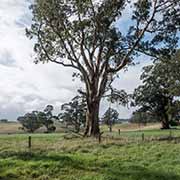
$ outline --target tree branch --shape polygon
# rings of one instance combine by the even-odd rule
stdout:
[[[124,57],[122,60],[122,63],[121,61],[120,65],[113,69],[114,68],[110,68],[109,71],[110,72],[117,72],[122,69],[126,64],[127,66],[127,64],[129,60],[129,56],[131,55],[135,48],[136,48],[143,37],[146,31],[153,20],[155,16],[156,12],[156,8],[158,7],[156,7],[157,3],[158,0],[154,0],[154,3],[152,15],[151,17],[144,28],[141,32],[138,38],[134,44],[128,52]]]
[[[85,64],[89,70],[92,75],[93,73],[93,67],[91,67],[91,62],[90,64],[87,58],[84,50],[85,42],[85,34],[83,29],[81,26],[80,30],[81,28],[81,40],[80,47],[81,53],[83,57],[83,59],[85,63]],[[81,14],[80,16],[79,8],[77,12],[78,14],[78,18],[80,23],[82,23]]]

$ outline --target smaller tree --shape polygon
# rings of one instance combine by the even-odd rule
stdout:
[[[17,119],[21,124],[24,127],[22,128],[28,132],[32,133],[38,129],[43,126],[45,126],[47,130],[47,132],[54,132],[56,129],[55,125],[54,127],[54,123],[53,118],[56,117],[52,115],[52,110],[54,109],[52,105],[47,105],[44,111],[45,112],[37,111],[32,111],[31,113],[27,113],[23,116],[18,117]]]
[[[63,112],[59,114],[59,119],[63,120],[64,124],[65,122],[68,128],[68,125],[74,126],[76,132],[79,132],[81,126],[85,126],[86,116],[86,109],[87,111],[86,101],[84,97],[82,96],[77,96],[73,98],[71,102],[63,104],[61,107],[61,109]]]
[[[55,116],[53,116],[52,112],[54,109],[55,108],[51,105],[47,105],[45,109],[44,108],[44,112],[40,112],[39,116],[42,120],[43,125],[47,128],[47,132],[53,132],[56,130],[56,126],[55,128],[53,119],[57,119],[57,117]]]
[[[34,111],[30,113],[27,113],[23,116],[21,116],[17,118],[18,122],[22,125],[24,130],[28,132],[33,133],[42,126],[42,123],[40,119],[38,118],[37,117],[37,112]]]
[[[112,108],[108,108],[104,114],[102,118],[102,121],[107,125],[108,125],[110,133],[111,131],[112,133],[112,127],[119,119],[119,113],[117,112],[118,111]]]

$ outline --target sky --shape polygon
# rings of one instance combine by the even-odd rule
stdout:
[[[51,63],[34,65],[33,42],[28,39],[25,35],[25,28],[30,26],[32,17],[29,8],[29,0],[1,0],[0,7],[0,38],[1,36],[0,45],[0,75],[1,79],[0,84],[0,118],[6,118],[10,120],[16,120],[18,116],[22,115],[33,110],[41,110],[48,104],[54,105],[55,109],[55,113],[59,112],[61,104],[68,102],[77,94],[77,90],[82,84],[77,80],[72,82],[72,69],[64,68],[56,64]],[[116,88],[121,89],[125,89],[128,93],[132,92],[134,88],[138,86],[140,83],[139,77],[143,66],[150,62],[143,57],[140,57],[143,59],[143,63],[129,68],[128,72],[121,72],[120,77],[115,83]],[[127,118],[131,116],[133,109],[124,108],[117,105],[113,106],[118,109],[121,118]],[[102,102],[100,111],[101,115],[107,108],[107,103]]]

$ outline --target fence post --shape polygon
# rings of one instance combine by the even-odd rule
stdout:
[[[118,132],[120,136],[120,129],[118,129]]]
[[[145,137],[143,132],[142,135],[142,141],[144,141]]]
[[[32,146],[31,141],[31,136],[29,136],[28,139],[28,148],[31,148],[31,144]]]
[[[99,145],[101,143],[102,139],[102,134],[105,132],[100,132],[98,135],[98,139]]]
[[[169,135],[169,139],[172,139],[173,138],[171,129],[170,128]]]
[[[101,142],[101,134],[99,132],[98,139],[100,145]]]

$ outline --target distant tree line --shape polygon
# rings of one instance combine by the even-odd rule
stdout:
[[[8,119],[0,119],[0,123],[8,123]]]
[[[145,112],[141,112],[140,110],[136,110],[138,111],[133,112],[131,118],[129,120],[130,123],[136,123],[146,125],[148,123],[158,122],[160,121],[158,116],[152,115],[151,113]]]

